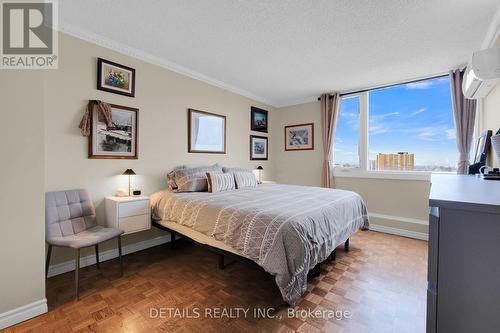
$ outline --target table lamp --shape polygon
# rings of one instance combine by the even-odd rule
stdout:
[[[136,175],[136,174],[132,169],[128,169],[121,175],[125,175],[128,176],[129,184],[129,188],[128,195],[131,196],[131,177],[132,175]]]
[[[258,182],[261,183],[262,183],[262,173],[263,167],[261,166],[259,166],[255,169],[258,170]]]

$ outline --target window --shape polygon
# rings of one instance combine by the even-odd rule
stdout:
[[[352,96],[347,98],[343,98],[340,103],[340,111],[336,133],[335,143],[334,147],[335,165],[343,167],[359,167],[359,150],[358,146],[359,138],[359,96]]]
[[[447,76],[366,91],[353,96],[344,96],[340,103],[340,112],[335,141],[335,165],[341,167],[357,167],[363,170],[380,171],[433,171],[450,172],[456,170],[457,153],[453,115],[451,104],[450,83]]]

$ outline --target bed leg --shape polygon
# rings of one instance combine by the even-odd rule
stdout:
[[[224,255],[220,254],[219,253],[218,260],[218,266],[220,270],[223,270],[224,268]]]
[[[176,233],[174,231],[170,231],[171,237],[171,243],[170,241],[171,245],[170,243],[171,250],[174,250],[175,248],[175,243]]]
[[[314,278],[320,276],[321,272],[321,265],[319,262],[314,268],[310,270],[308,274],[308,278]]]
[[[329,257],[330,262],[331,261],[335,261],[336,259],[336,249],[334,249],[331,253]]]
[[[349,242],[349,238],[345,241],[344,248],[344,249],[346,252],[349,251],[349,247],[350,243]]]

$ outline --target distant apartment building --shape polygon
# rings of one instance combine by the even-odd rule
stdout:
[[[376,160],[371,165],[372,169],[379,170],[414,170],[414,154],[406,152],[399,152],[396,154],[389,154],[379,153]]]

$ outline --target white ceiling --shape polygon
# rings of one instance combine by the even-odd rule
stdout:
[[[465,63],[473,50],[479,49],[498,6],[500,0],[261,0],[106,0],[59,0],[60,24],[61,30],[161,65],[174,70],[276,106],[290,105],[310,100],[324,92],[345,91],[446,72],[451,68]]]

